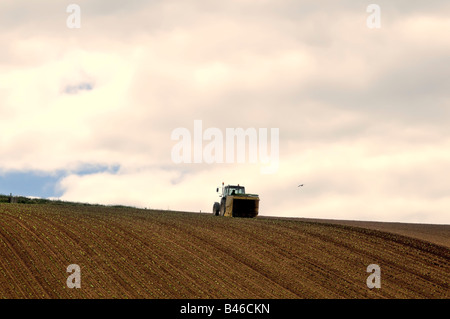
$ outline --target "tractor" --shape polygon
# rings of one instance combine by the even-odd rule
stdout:
[[[221,194],[218,196],[221,197],[220,203],[216,201],[213,206],[213,215],[216,216],[239,217],[243,217],[252,218],[257,216],[259,211],[259,196],[255,194],[247,194],[245,191],[245,187],[239,185],[230,185],[224,186],[224,183],[222,183]],[[219,192],[219,188],[217,188],[215,192]]]

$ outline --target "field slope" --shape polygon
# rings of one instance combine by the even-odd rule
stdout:
[[[203,214],[100,207],[56,205],[0,204],[0,298],[449,298],[450,250],[448,246],[390,232],[333,223],[270,218],[238,219],[219,217]],[[369,274],[365,270],[372,263],[381,267],[381,289],[369,289],[365,283]],[[72,263],[81,267],[81,289],[69,289],[65,283],[69,275],[66,270]]]

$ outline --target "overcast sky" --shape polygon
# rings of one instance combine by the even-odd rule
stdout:
[[[251,0],[79,1],[81,28],[69,28],[67,6],[73,2],[46,0],[35,1],[1,0],[0,8],[0,193],[60,198],[64,200],[165,209],[210,212],[218,196],[214,189],[222,183],[245,185],[248,192],[260,194],[260,215],[450,224],[450,1],[329,1]],[[211,127],[225,134],[227,128],[267,128],[269,133],[268,145],[271,150],[270,129],[278,129],[278,168],[270,174],[263,174],[264,162],[260,159],[255,163],[175,163],[171,152],[178,142],[170,137],[175,129],[184,128],[194,134],[194,120],[201,120],[203,132]],[[373,2],[380,6],[381,28],[368,28],[366,7]]]

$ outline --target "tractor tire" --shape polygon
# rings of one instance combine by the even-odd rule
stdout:
[[[221,200],[221,202],[219,206],[220,207],[220,211],[219,215],[221,216],[225,216],[225,210],[226,202],[226,198],[223,197]]]
[[[213,206],[213,210],[212,211],[214,216],[219,216],[220,212],[220,204],[217,202],[215,202]]]

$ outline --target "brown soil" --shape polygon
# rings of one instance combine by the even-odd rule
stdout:
[[[203,214],[100,207],[77,207],[50,205],[0,204],[0,298],[449,298],[450,251],[447,238],[423,237],[424,229],[429,229],[428,225],[405,231],[402,224],[390,225],[394,228],[356,227],[352,224],[271,218],[246,219],[219,217]],[[81,289],[69,289],[65,283],[70,274],[65,271],[69,264],[78,264],[81,268]],[[372,263],[381,267],[381,288],[369,289],[365,282],[369,274],[365,270]],[[443,230],[443,236],[449,232],[447,225]]]
[[[307,218],[285,218],[287,219],[301,221],[343,225],[353,226],[377,230],[394,233],[419,239],[440,245],[450,248],[450,225],[438,224],[426,224],[410,223],[388,222],[359,221],[349,220],[314,219]],[[266,218],[275,218],[273,217],[263,217]]]

